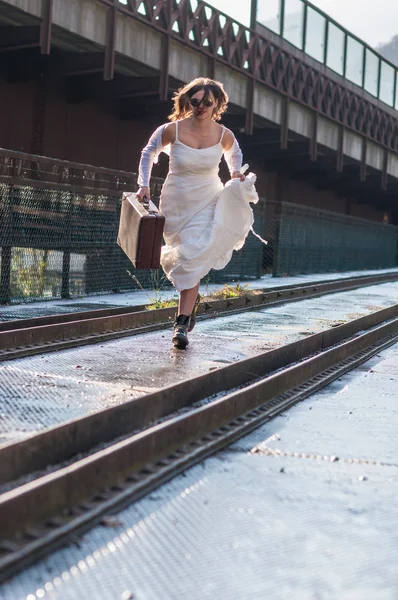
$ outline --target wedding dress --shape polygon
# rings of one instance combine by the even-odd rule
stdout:
[[[246,238],[253,225],[253,212],[250,204],[259,202],[255,186],[256,176],[251,172],[242,183],[239,179],[232,179],[224,186],[219,177],[219,163],[224,153],[231,173],[240,170],[244,172],[248,166],[241,168],[242,155],[236,141],[229,152],[224,152],[222,141],[225,129],[223,126],[219,142],[211,147],[196,149],[181,142],[178,137],[178,122],[176,122],[176,140],[167,149],[162,147],[161,138],[164,126],[158,129],[152,137],[147,147],[143,151],[141,160],[139,185],[147,185],[153,162],[162,150],[170,154],[169,172],[162,188],[159,209],[165,217],[164,242],[161,255],[161,265],[167,277],[179,291],[192,288],[212,269],[223,269],[231,259],[233,251],[242,248]]]

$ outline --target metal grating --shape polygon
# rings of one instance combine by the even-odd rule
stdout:
[[[396,302],[398,283],[390,283],[315,299],[304,300],[288,305],[201,322],[190,336],[191,343],[187,352],[171,351],[170,331],[160,331],[90,346],[0,363],[0,443],[22,438],[70,419],[143,395],[160,387],[164,387],[236,361],[302,338],[340,322],[355,318]]]
[[[108,521],[112,525],[97,527],[66,548],[59,551],[12,579],[1,590],[3,600],[37,600],[41,598],[71,600],[82,597],[99,599],[172,600],[178,598],[236,600],[268,597],[277,600],[293,597],[298,600],[340,598],[344,600],[394,600],[397,582],[395,564],[391,560],[397,545],[396,489],[397,467],[379,464],[394,455],[397,421],[393,393],[398,379],[393,369],[398,350],[395,346],[276,419],[168,483]],[[270,456],[252,451],[260,447],[351,458],[354,462],[310,460],[305,456]],[[375,398],[381,388],[384,395],[375,412]],[[372,465],[362,461],[374,458]]]

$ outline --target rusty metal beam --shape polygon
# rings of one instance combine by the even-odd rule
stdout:
[[[167,0],[164,4],[163,9],[157,18],[163,20],[165,29],[162,40],[162,46],[161,67],[159,92],[160,100],[165,102],[168,98],[169,84],[169,64],[170,44],[172,25],[173,9],[172,2]]]
[[[103,77],[105,81],[112,80],[114,76],[115,62],[115,51],[116,33],[117,11],[117,0],[114,0],[114,6],[109,7],[107,13],[107,20],[106,39],[105,50],[104,73]]]
[[[254,120],[254,105],[255,83],[255,77],[249,79],[247,83],[247,93],[246,112],[245,133],[250,136],[251,136],[253,132]]]
[[[42,22],[40,28],[40,41],[41,53],[45,55],[49,55],[51,51],[52,20],[53,8],[53,0],[42,0]]]
[[[251,29],[255,30],[256,28],[257,20],[258,4],[258,0],[251,0],[250,17],[250,25]]]
[[[316,162],[317,158],[318,142],[317,144],[318,122],[318,113],[314,112],[312,116],[311,130],[310,147],[310,159],[312,162]]]
[[[282,103],[281,119],[280,142],[280,146],[282,150],[286,150],[288,146],[288,141],[289,119],[289,97],[284,95]]]
[[[366,164],[367,156],[367,148],[368,144],[366,138],[362,138],[362,151],[361,155],[360,172],[360,179],[361,183],[366,181],[367,173],[367,162]]]
[[[82,193],[96,193],[101,194],[105,193],[109,196],[119,198],[125,186],[132,187],[136,185],[137,174],[103,167],[96,167],[91,165],[46,157],[40,156],[34,157],[30,154],[0,148],[0,175],[2,183],[6,183],[14,186],[18,185],[40,187],[45,183],[46,189],[54,189],[58,191]],[[152,195],[159,196],[163,180],[155,177],[151,181],[155,186]],[[40,176],[33,182],[32,171],[32,162],[34,162],[33,171]],[[9,226],[4,225],[6,219],[2,218],[0,222],[0,233],[3,224],[8,230]]]
[[[209,60],[209,75],[208,75],[211,79],[215,79],[216,75],[216,73],[217,61],[215,57],[211,57]]]
[[[338,138],[337,159],[336,166],[336,170],[339,174],[343,172],[344,160],[344,156],[343,152],[344,146],[344,127],[339,127]]]
[[[170,42],[170,38],[169,34],[164,34],[162,41],[162,50],[161,67],[161,71],[159,87],[159,92],[160,100],[165,101],[168,99],[169,79],[169,56]]]
[[[381,186],[382,191],[386,191],[388,186],[388,174],[387,170],[388,166],[388,150],[386,149],[384,150],[383,161],[382,169]]]

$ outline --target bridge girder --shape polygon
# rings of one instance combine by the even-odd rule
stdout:
[[[358,188],[362,194],[369,192],[388,197],[395,188],[395,179],[387,174],[388,155],[385,150],[382,171],[374,174],[366,163],[366,146],[364,142],[362,159],[352,170],[348,169],[349,161],[343,152],[344,130],[359,132],[363,138],[396,151],[398,146],[398,121],[390,110],[368,100],[361,91],[343,90],[339,83],[283,48],[257,34],[246,39],[247,30],[234,31],[233,22],[227,15],[223,26],[220,12],[212,8],[212,19],[208,18],[202,5],[194,15],[184,0],[169,11],[170,3],[154,0],[145,1],[146,15],[138,14],[138,2],[132,2],[125,6],[107,1],[107,30],[105,47],[94,51],[78,52],[57,47],[57,34],[52,27],[52,0],[43,0],[43,17],[41,25],[6,26],[0,30],[0,61],[7,80],[12,82],[37,81],[36,113],[38,120],[34,128],[35,148],[39,152],[44,118],[40,111],[45,105],[46,82],[61,81],[66,99],[70,102],[111,102],[115,115],[122,119],[165,120],[170,109],[170,96],[183,81],[173,80],[169,73],[168,57],[171,40],[179,41],[209,58],[209,75],[214,74],[216,63],[247,76],[247,105],[245,109],[231,106],[231,111],[225,116],[224,123],[238,134],[247,156],[261,154],[265,162],[270,161],[278,168],[290,168],[293,173],[302,170],[311,174],[321,172],[319,185],[329,185],[340,192],[352,193]],[[159,72],[147,65],[139,65],[117,53],[115,49],[115,33],[116,19],[119,12],[163,33],[161,68]],[[269,126],[262,130],[254,111],[254,97],[257,84],[279,91],[283,95],[282,126]],[[293,101],[312,110],[311,134],[309,139],[300,139],[288,128],[290,105]],[[340,126],[339,147],[333,155],[326,155],[317,140],[318,119],[321,114]],[[172,28],[178,23],[178,31]]]

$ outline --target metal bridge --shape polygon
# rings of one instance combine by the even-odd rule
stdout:
[[[246,143],[264,156],[277,158],[276,146],[287,155],[294,152],[327,171],[331,179],[357,186],[365,195],[378,189],[394,192],[398,175],[397,136],[397,69],[307,2],[300,0],[288,4],[253,2],[252,28],[247,28],[204,2],[193,0],[84,0],[77,2],[55,0],[1,0],[1,46],[6,79],[18,82],[37,79],[30,145],[25,141],[23,150],[63,158],[73,158],[61,150],[60,131],[50,132],[52,103],[48,97],[55,81],[68,82],[63,96],[69,103],[90,100],[101,102],[117,101],[117,118],[127,120],[140,114],[146,118],[166,116],[167,110],[164,103],[181,83],[195,76],[208,75],[222,80],[229,91],[233,109],[228,121],[231,125],[248,136]],[[48,153],[49,139],[56,134],[59,142],[52,141],[53,154]],[[121,164],[103,164],[116,167]]]
[[[0,596],[6,600],[51,598],[142,599],[330,598],[370,600],[396,600],[397,579],[391,556],[396,555],[396,454],[398,325],[397,212],[397,68],[305,0],[251,0],[251,27],[246,27],[201,0],[0,0],[0,322]],[[188,351],[171,350],[168,333],[175,310],[172,302],[158,311],[156,300],[174,293],[161,288],[161,272],[135,272],[116,243],[121,192],[135,189],[139,151],[154,127],[167,119],[174,90],[199,74],[223,80],[232,102],[223,122],[235,132],[256,179],[260,200],[255,209],[255,229],[269,241],[266,253],[253,235],[220,275],[222,281],[251,279],[247,284],[220,286],[202,280],[203,300]],[[160,163],[151,182],[153,199],[158,197],[168,162]],[[152,300],[142,286],[163,293]],[[275,281],[274,276],[307,274]],[[85,297],[105,292],[93,301]]]
[[[257,217],[271,246],[263,266],[277,274],[388,267],[396,265],[398,212],[395,194],[398,189],[397,68],[305,0],[252,1],[251,27],[246,27],[201,0],[0,0],[0,148],[0,165],[3,188],[1,237],[2,257],[1,297],[4,302],[11,298],[10,287],[13,248],[33,248],[64,253],[52,261],[63,266],[56,286],[66,298],[70,291],[70,253],[83,253],[92,268],[85,284],[94,292],[106,273],[116,272],[109,260],[121,261],[109,245],[115,236],[109,220],[117,224],[117,197],[124,185],[134,184],[139,152],[154,127],[166,120],[173,91],[193,77],[207,75],[223,81],[230,96],[230,107],[223,122],[238,135],[246,159],[257,175],[259,196],[266,198]],[[239,277],[254,264],[258,277],[260,261],[251,255],[230,273]],[[119,289],[126,275],[114,277],[102,289]],[[90,201],[92,193],[108,195],[108,201]],[[153,175],[163,177],[166,165],[162,162]],[[87,236],[87,222],[98,223]],[[42,223],[43,210],[50,210]]]

